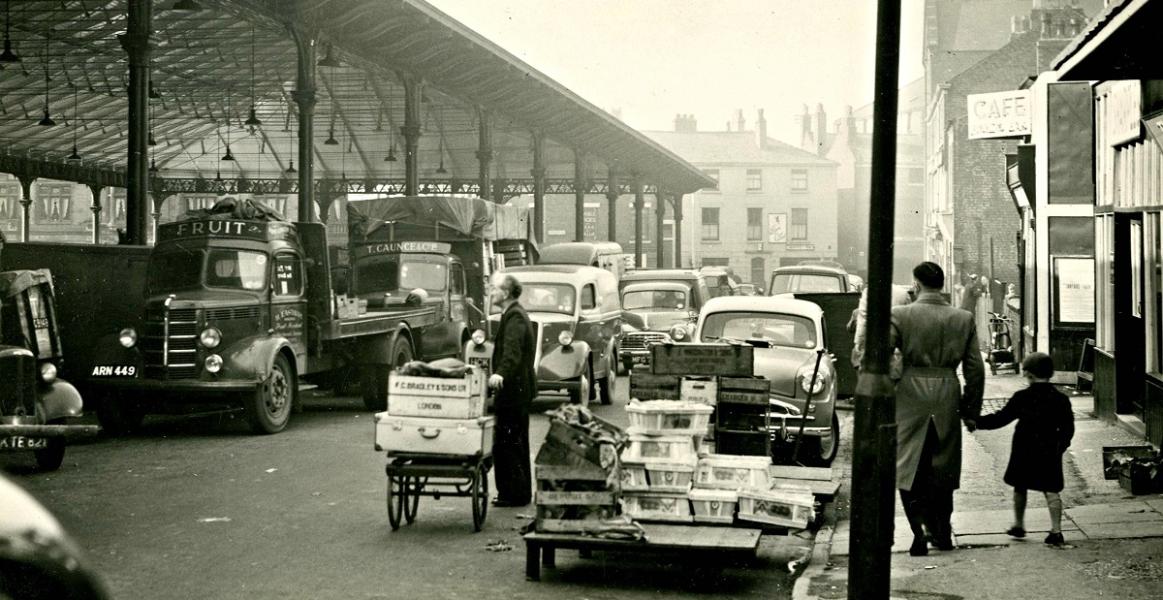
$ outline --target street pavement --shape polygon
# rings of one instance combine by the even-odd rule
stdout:
[[[955,494],[954,531],[958,549],[952,552],[931,551],[928,557],[911,557],[906,553],[912,537],[897,501],[891,585],[894,598],[1053,598],[1065,600],[1105,597],[1134,599],[1163,597],[1163,495],[1132,496],[1115,482],[1102,478],[1102,446],[1143,443],[1141,439],[1093,417],[1093,399],[1089,396],[1073,396],[1076,435],[1066,456],[1063,531],[1068,546],[1057,550],[1041,543],[1050,524],[1042,496],[1031,492],[1026,516],[1028,537],[1018,541],[1003,533],[1012,524],[1011,489],[1002,482],[1013,432],[1012,424],[1004,429],[963,434],[963,469],[961,489]],[[842,420],[843,442],[834,470],[844,484],[829,525],[820,532],[812,563],[795,585],[794,599],[848,598],[847,576],[850,535],[847,488],[851,478],[851,447],[852,415],[849,411]],[[985,413],[999,409],[1010,394],[1024,386],[1024,379],[1014,375],[1000,375],[987,378]]]
[[[116,598],[470,598],[476,599],[571,598],[655,598],[695,594],[708,598],[788,598],[792,589],[787,563],[803,558],[811,548],[811,536],[764,536],[757,564],[719,565],[627,555],[597,555],[582,561],[575,552],[558,552],[557,570],[546,569],[541,583],[525,582],[523,545],[518,530],[533,513],[533,509],[490,509],[483,531],[474,534],[468,498],[420,499],[417,523],[390,532],[385,509],[385,457],[373,450],[373,421],[358,399],[308,392],[304,409],[285,432],[271,436],[251,436],[241,415],[209,415],[197,417],[149,417],[142,433],[119,439],[102,438],[69,448],[60,472],[43,474],[31,471],[31,458],[3,456],[5,471],[50,509],[85,550]],[[625,426],[626,379],[622,379],[614,406],[596,407],[595,413]],[[530,428],[534,456],[547,430],[547,418],[537,413]],[[538,413],[556,406],[564,397],[545,397],[535,405]],[[486,548],[501,541],[512,550],[494,552]]]

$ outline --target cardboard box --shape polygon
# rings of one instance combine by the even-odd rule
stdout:
[[[694,521],[721,524],[730,524],[734,522],[735,514],[738,503],[738,492],[731,490],[696,489],[689,490],[688,497],[692,505]]]
[[[814,498],[810,492],[783,490],[765,490],[747,489],[739,491],[738,518],[742,521],[747,521],[796,529],[806,528],[814,518]]]
[[[494,435],[495,420],[492,416],[473,419],[443,419],[423,417],[401,417],[382,412],[375,415],[375,448],[389,452],[470,456],[478,454],[491,454]]]
[[[634,520],[667,522],[688,523],[693,522],[690,503],[685,493],[662,493],[661,492],[628,492],[623,495],[623,512]]]
[[[648,434],[669,435],[699,435],[705,433],[714,409],[704,404],[681,401],[663,400],[642,402],[632,401],[626,408],[631,426]]]
[[[630,436],[630,443],[623,451],[621,457],[624,462],[643,462],[651,460],[685,463],[697,458],[692,435],[648,435],[639,430],[631,428],[628,432]]]
[[[769,489],[769,468],[771,464],[770,458],[765,456],[744,456],[713,454],[699,458],[694,483],[695,487],[700,488],[735,490],[748,488]]]
[[[446,398],[467,398],[484,395],[484,371],[477,369],[473,369],[460,378],[446,378],[402,375],[394,372],[389,375],[388,388],[389,401],[394,394]]]
[[[646,464],[638,462],[623,462],[621,474],[622,491],[648,491],[650,487],[647,477]]]

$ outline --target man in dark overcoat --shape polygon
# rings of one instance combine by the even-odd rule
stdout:
[[[914,555],[928,554],[924,526],[928,529],[935,547],[944,550],[952,549],[951,519],[954,490],[959,487],[961,467],[961,419],[971,432],[980,413],[984,383],[984,367],[979,347],[974,316],[967,311],[951,306],[941,293],[944,286],[944,274],[939,265],[924,261],[913,270],[917,297],[913,303],[892,308],[892,344],[902,352],[903,370],[896,392],[897,448],[897,486],[914,538],[910,553]],[[964,392],[958,377],[958,365],[964,377]]]
[[[489,380],[489,385],[495,392],[495,405],[496,426],[493,451],[497,497],[493,505],[501,507],[527,506],[531,502],[532,487],[529,433],[529,410],[537,390],[535,367],[536,344],[533,327],[524,309],[518,302],[522,289],[521,284],[511,275],[498,274],[494,276],[489,298],[502,312],[495,340],[492,361],[494,371]]]

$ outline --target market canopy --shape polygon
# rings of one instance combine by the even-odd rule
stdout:
[[[687,193],[714,183],[693,166],[422,0],[168,0],[153,3],[151,79],[149,107],[151,180],[171,181],[168,192],[222,188],[215,180],[284,180],[284,191],[294,190],[297,137],[295,92],[299,52],[295,37],[314,39],[316,100],[312,146],[316,178],[361,183],[347,191],[401,191],[375,184],[404,178],[405,81],[420,81],[418,162],[420,180],[444,182],[438,191],[471,193],[477,180],[482,119],[492,137],[492,178],[516,182],[531,179],[535,138],[540,138],[549,192],[555,191],[554,180],[573,181],[576,150],[583,154],[586,175],[604,181],[608,167],[674,193]],[[0,58],[0,171],[124,187],[127,164],[128,58],[118,35],[126,32],[129,0],[6,0],[3,20],[16,62]]]

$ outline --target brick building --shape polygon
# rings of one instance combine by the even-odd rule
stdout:
[[[1005,155],[1016,153],[1016,140],[968,140],[967,95],[1013,89],[1044,69],[1101,6],[1101,0],[1069,1],[1035,0],[927,0],[925,7],[925,72],[926,90],[925,257],[944,266],[951,286],[970,273],[986,274],[1002,281],[1015,282],[1019,279],[1017,234],[1020,228],[1005,181]]]

